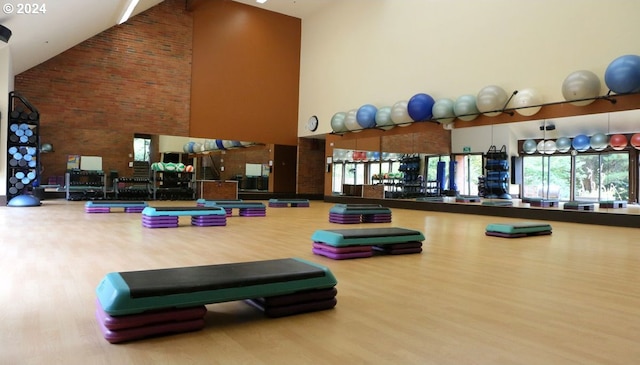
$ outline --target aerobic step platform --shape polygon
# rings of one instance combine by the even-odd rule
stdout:
[[[238,216],[255,217],[262,217],[266,216],[266,207],[263,203],[259,202],[246,202],[242,201],[236,202],[227,202],[219,201],[212,205],[203,205],[206,206],[211,206],[220,207],[224,209],[228,217],[233,216],[233,209],[238,209]]]
[[[108,314],[114,316],[131,315],[166,308],[183,308],[223,302],[271,297],[332,288],[337,284],[337,280],[327,267],[298,258],[259,261],[163,269],[126,272],[113,272],[106,275],[96,289],[97,297],[101,308]]]
[[[309,207],[310,203],[308,199],[269,199],[268,204],[269,207]]]
[[[227,213],[223,207],[147,207],[142,210],[142,226],[149,228],[170,228],[179,226],[179,216],[191,216],[191,225],[200,226],[225,226]]]
[[[96,318],[105,339],[113,344],[154,336],[200,330],[205,326],[206,304],[242,300],[260,309],[269,317],[279,317],[334,308],[337,303],[336,279],[326,267],[300,259],[278,259],[272,260],[215,265],[115,273],[108,273],[97,288]]]
[[[421,232],[404,228],[396,227],[384,228],[347,229],[339,230],[317,230],[312,236],[312,252],[317,255],[325,256],[334,259],[345,259],[371,257],[376,252],[387,254],[405,254],[418,253],[422,252],[422,242],[425,238]]]
[[[552,229],[551,225],[545,223],[529,222],[521,222],[519,223],[498,223],[490,224],[486,226],[485,234],[488,236],[494,236],[508,238],[517,238],[529,236],[545,235],[549,235],[552,233]]]
[[[329,222],[333,223],[346,224],[369,223],[390,223],[392,219],[392,213],[390,209],[380,205],[370,204],[336,204],[329,210]]]
[[[140,213],[144,208],[148,207],[148,203],[143,201],[88,201],[85,205],[85,212],[90,213],[110,213],[112,208],[124,208],[124,212],[129,213]]]

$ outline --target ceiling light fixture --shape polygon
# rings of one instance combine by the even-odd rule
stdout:
[[[261,4],[266,3],[267,0],[256,0],[256,2]]]
[[[118,23],[119,24],[121,24],[127,21],[131,15],[133,11],[137,5],[139,1],[140,0],[128,0],[128,2],[127,6]]]

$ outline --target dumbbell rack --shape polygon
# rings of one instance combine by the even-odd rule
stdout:
[[[9,118],[7,138],[7,202],[17,196],[30,193],[35,185],[39,182],[40,176],[39,131],[39,123],[40,115],[37,109],[32,105],[22,96],[13,90],[9,95]]]

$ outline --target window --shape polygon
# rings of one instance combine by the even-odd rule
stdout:
[[[571,188],[571,156],[567,155],[555,155],[551,156],[545,155],[540,155],[536,156],[527,156],[523,157],[523,197],[528,198],[542,198],[547,199],[570,200]]]
[[[148,136],[136,135],[133,142],[134,156],[134,161],[143,161],[150,162],[151,146],[151,138]]]
[[[463,195],[478,195],[478,179],[483,173],[483,154],[466,154],[464,155],[453,155],[456,162],[456,167],[455,180],[457,191]],[[449,190],[453,190],[451,186]]]
[[[580,154],[575,157],[575,189],[574,187],[575,200],[586,201],[615,200],[629,200],[629,155],[625,152],[619,153],[595,154]]]

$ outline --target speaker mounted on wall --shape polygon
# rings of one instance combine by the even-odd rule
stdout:
[[[2,25],[0,25],[0,40],[6,43],[8,43],[9,39],[11,38],[12,34],[11,30]]]

